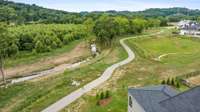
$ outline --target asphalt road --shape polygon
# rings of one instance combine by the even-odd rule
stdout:
[[[108,67],[104,72],[98,79],[94,80],[91,82],[87,84],[83,87],[75,91],[64,97],[58,101],[48,107],[41,112],[58,112],[76,100],[86,93],[95,88],[109,79],[114,71],[115,70],[121,66],[122,66],[129,63],[135,59],[135,55],[133,51],[126,45],[124,41],[130,39],[134,38],[138,38],[140,36],[134,36],[136,37],[131,37],[122,39],[121,38],[120,43],[124,49],[125,49],[128,54],[128,58],[122,61],[112,65],[113,66]],[[154,34],[141,36],[143,37],[156,35],[162,32],[163,31]]]

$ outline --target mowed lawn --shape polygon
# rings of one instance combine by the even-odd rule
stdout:
[[[119,69],[117,69],[113,75],[113,77],[104,84],[99,87],[81,98],[68,107],[67,107],[62,111],[65,112],[71,111],[73,110],[77,112],[127,112],[127,94],[128,88],[135,87],[140,87],[153,85],[157,85],[161,84],[161,81],[165,79],[175,77],[182,74],[192,71],[198,70],[200,66],[200,60],[199,62],[200,54],[200,42],[196,39],[190,39],[180,38],[165,32],[161,34],[156,36],[128,40],[127,43],[136,54],[136,59],[132,62],[124,66]],[[97,105],[97,101],[96,94],[106,90],[110,90],[112,95],[112,100],[109,104],[105,106],[101,106]],[[166,53],[178,53],[173,55],[169,55],[165,57],[160,61],[153,60],[157,57]],[[181,84],[181,88],[177,89],[180,91],[184,91],[189,89]]]
[[[162,57],[160,61],[162,63],[171,66],[178,67],[182,67],[190,64],[194,64],[196,62],[200,62],[200,40],[189,38],[191,37],[185,38],[178,37],[174,36],[170,36],[172,37],[161,38],[157,37],[148,39],[136,39],[133,41],[129,41],[130,43],[135,45],[139,48],[138,49],[142,50],[143,56],[149,59],[153,59],[157,58],[162,55],[167,54],[169,55],[167,55]]]

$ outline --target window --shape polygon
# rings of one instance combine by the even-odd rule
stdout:
[[[130,95],[129,98],[129,106],[132,107],[132,99]]]

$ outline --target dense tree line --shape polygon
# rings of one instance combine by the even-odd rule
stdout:
[[[120,16],[128,18],[134,18],[141,17],[146,19],[150,18],[155,19],[159,19],[164,22],[166,21],[175,22],[179,21],[182,19],[190,19],[197,20],[200,14],[200,10],[192,10],[185,8],[161,8],[163,9],[158,8],[148,9],[144,11],[133,12],[129,11],[103,11],[85,12],[75,13],[57,10],[49,9],[37,6],[36,4],[29,5],[21,3],[17,3],[5,0],[0,0],[0,21],[11,23],[19,24],[30,23],[58,23],[62,24],[67,23],[81,24],[89,18],[91,18],[95,20],[99,19],[102,15],[106,14],[110,16],[115,17]]]
[[[47,52],[52,50],[53,49],[59,48],[65,45],[74,40],[85,38],[87,35],[86,28],[82,25],[75,25],[71,24],[67,25],[55,24],[51,24],[47,25],[43,24],[38,24],[36,25],[25,25],[14,27],[9,28],[9,31],[12,37],[16,40],[13,44],[18,51],[34,51],[39,53],[42,52]]]
[[[161,26],[161,21],[158,19],[153,19],[135,18],[131,18],[131,19],[124,17],[119,16],[117,17],[111,17],[107,15],[104,15],[97,19],[93,28],[93,32],[94,32],[97,38],[96,39],[100,44],[104,46],[108,46],[112,45],[112,41],[117,37],[121,35],[130,34],[136,34],[140,33],[145,29],[147,29],[151,27],[157,27]]]
[[[71,13],[63,11],[58,10],[48,9],[41,7],[38,6],[34,4],[33,5],[29,5],[21,3],[15,3],[10,1],[4,0],[0,0],[0,21],[6,21],[10,23],[20,24],[25,23],[74,23],[78,24],[83,22],[84,18],[83,19],[79,13]]]

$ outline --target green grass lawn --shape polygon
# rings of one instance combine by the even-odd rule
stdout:
[[[9,111],[10,112],[29,112],[27,111],[37,112],[41,111],[41,110],[65,96],[76,89],[80,88],[81,87],[87,83],[95,79],[100,76],[105,69],[109,66],[127,57],[127,54],[119,44],[116,44],[116,49],[112,48],[108,49],[109,50],[102,51],[101,55],[96,58],[91,60],[88,64],[81,66],[81,67],[74,70],[69,70],[62,74],[44,78],[36,80],[13,85],[5,89],[1,88],[0,89],[0,111],[3,112]],[[71,86],[71,79],[81,82],[81,85],[76,87],[75,86]]]
[[[79,112],[127,112],[127,92],[128,88],[133,87],[139,87],[153,85],[159,85],[163,79],[166,79],[170,77],[174,77],[178,75],[181,75],[189,71],[194,70],[198,70],[200,66],[200,61],[198,61],[200,57],[199,47],[200,43],[199,41],[195,41],[191,39],[178,38],[170,34],[167,30],[165,32],[159,35],[146,38],[134,39],[128,40],[127,43],[136,54],[136,59],[132,62],[126,65],[115,71],[112,78],[105,84],[94,90],[92,92],[85,95],[81,98],[69,106],[64,109],[63,112],[67,112],[70,111],[75,110]],[[111,103],[106,106],[101,107],[97,105],[97,99],[95,94],[106,90],[110,90],[112,94],[112,99]],[[183,55],[177,58],[176,55],[170,55],[164,58],[161,62],[153,60],[152,58],[156,57],[164,53],[168,53],[171,52],[176,52]],[[188,88],[182,85],[178,90],[183,91],[187,90]],[[113,77],[119,77],[117,80]],[[187,53],[191,55],[188,55],[183,53]]]
[[[200,61],[200,45],[199,47],[200,42],[199,41],[195,41],[191,39],[174,37],[170,36],[172,37],[160,38],[142,39],[137,39],[134,41],[129,41],[130,44],[134,44],[140,47],[137,47],[143,51],[143,55],[147,56],[145,57],[151,59],[159,57],[161,55],[169,53],[175,53],[162,58],[161,62],[164,64],[171,66],[178,67],[183,67],[189,64],[194,64],[194,59],[196,63]]]

